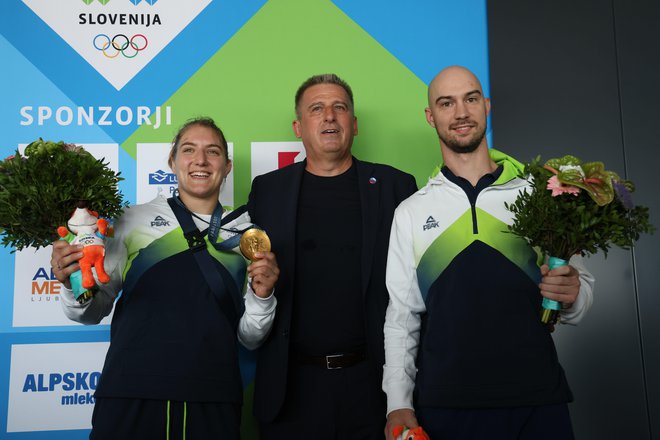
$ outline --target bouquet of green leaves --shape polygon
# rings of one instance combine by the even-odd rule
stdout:
[[[526,239],[530,245],[538,248],[550,258],[548,263],[551,269],[567,264],[570,257],[576,254],[589,255],[603,250],[605,257],[612,244],[628,250],[638,239],[641,233],[652,233],[655,229],[649,221],[648,207],[634,206],[631,195],[635,188],[632,181],[621,179],[615,172],[605,170],[603,162],[582,163],[577,157],[568,155],[561,158],[548,160],[543,166],[539,157],[525,166],[525,173],[531,185],[531,191],[523,190],[513,203],[505,205],[515,216],[513,223],[508,227],[511,232]],[[544,298],[542,316],[543,323],[555,323],[561,304]]]
[[[98,213],[100,217],[115,218],[120,215],[126,205],[118,188],[118,182],[123,179],[105,164],[80,147],[60,141],[57,143],[40,139],[27,145],[24,156],[17,150],[15,154],[0,161],[0,233],[2,237],[2,245],[14,247],[16,251],[31,246],[37,248],[46,246],[59,238],[56,227],[65,225],[76,207],[85,207]]]

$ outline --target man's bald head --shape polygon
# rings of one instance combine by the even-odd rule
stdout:
[[[480,147],[488,149],[485,137],[487,118],[490,111],[490,102],[483,94],[481,83],[472,72],[462,66],[452,66],[444,69],[430,82],[428,90],[428,107],[425,111],[428,123],[436,129],[442,146],[454,153],[459,154],[471,153]]]
[[[449,66],[438,73],[430,83],[428,89],[428,93],[429,107],[432,107],[432,105],[438,98],[446,93],[448,94],[459,85],[466,84],[472,84],[474,90],[478,90],[483,96],[483,90],[479,79],[467,68],[460,66]]]

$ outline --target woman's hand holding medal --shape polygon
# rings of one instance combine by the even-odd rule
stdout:
[[[271,244],[268,236],[263,230],[256,228],[252,228],[243,233],[240,240],[240,249],[244,256],[253,262],[247,268],[247,272],[251,282],[251,286],[255,294],[261,298],[265,298],[271,295],[279,275],[279,270],[275,256],[271,251]]]

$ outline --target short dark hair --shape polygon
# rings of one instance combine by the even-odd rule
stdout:
[[[174,137],[168,160],[168,164],[171,166],[176,156],[182,136],[188,129],[194,126],[201,126],[209,128],[218,136],[221,142],[224,152],[225,159],[229,162],[228,151],[228,146],[224,134],[211,117],[197,117],[188,120],[183,124]]]
[[[350,102],[351,110],[353,110],[354,106],[353,94],[349,85],[336,74],[328,73],[330,74],[323,74],[315,75],[309,78],[302,83],[295,94],[295,109],[297,117],[300,118],[299,105],[300,101],[305,91],[312,86],[323,84],[332,84],[337,85],[343,88],[347,94]]]

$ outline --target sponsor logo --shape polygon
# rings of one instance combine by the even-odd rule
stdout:
[[[278,169],[285,167],[294,163],[296,157],[301,153],[298,151],[295,151],[291,152],[278,152]]]
[[[176,185],[178,182],[176,175],[173,173],[169,173],[160,169],[152,173],[149,173],[148,177],[148,181],[149,185]]]
[[[288,166],[294,163],[304,160],[306,156],[302,142],[251,142],[252,173],[252,178],[265,173]]]
[[[98,387],[104,359],[109,343],[105,342],[88,343],[20,344],[11,345],[11,358],[9,372],[9,385],[7,419],[7,432],[46,431],[77,429],[89,429],[92,412],[95,401],[94,394]]]
[[[156,216],[152,222],[151,223],[151,227],[155,227],[170,226],[170,222],[162,217],[163,216]]]
[[[101,375],[99,371],[91,372],[68,372],[62,373],[56,372],[47,374],[45,373],[28,373],[25,377],[22,390],[23,393],[32,393],[55,392],[62,393],[74,391],[72,394],[61,394],[60,405],[93,405],[95,400],[93,395]]]
[[[426,221],[427,222],[423,225],[423,229],[424,231],[429,230],[433,228],[438,228],[439,226],[438,222],[431,216],[429,216]]]
[[[170,106],[161,107],[135,106],[137,107],[122,106],[115,108],[108,106],[97,106],[79,107],[62,106],[55,108],[48,106],[23,106],[20,110],[20,125],[25,126],[37,125],[42,126],[52,121],[60,126],[76,125],[81,126],[110,126],[117,125],[126,126],[133,125],[137,126],[146,125],[153,125],[154,129],[158,129],[162,124],[168,126],[172,124],[172,110]],[[154,118],[153,124],[150,118]]]
[[[39,267],[32,278],[31,285],[31,302],[50,301],[59,301],[60,290],[62,285],[55,277],[51,268]]]

